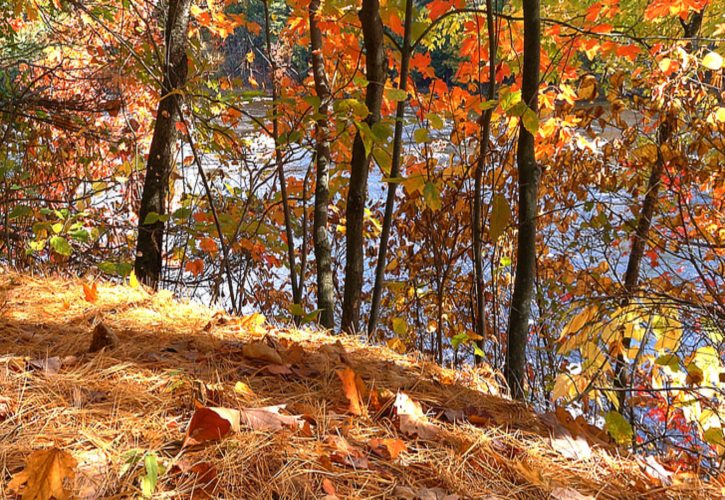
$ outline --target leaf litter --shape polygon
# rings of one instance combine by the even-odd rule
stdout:
[[[319,332],[274,326],[259,313],[239,318],[192,303],[174,300],[169,292],[150,293],[143,288],[88,281],[33,277],[5,272],[0,275],[0,299],[7,302],[0,318],[0,467],[0,488],[27,498],[139,497],[149,489],[166,497],[211,498],[338,498],[361,497],[414,498],[632,498],[649,496],[711,498],[725,495],[725,478],[700,479],[692,472],[672,470],[664,460],[632,458],[595,427],[560,412],[541,417],[522,404],[506,399],[493,371],[487,368],[452,371],[418,357],[368,345],[353,336],[330,336]],[[101,320],[120,340],[113,348],[87,353],[94,327]]]

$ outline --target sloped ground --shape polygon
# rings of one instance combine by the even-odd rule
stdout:
[[[553,498],[721,497],[724,489],[718,481],[700,482],[695,474],[654,469],[599,439],[600,446],[585,444],[585,453],[552,445],[550,426],[524,406],[499,396],[492,374],[451,371],[346,337],[260,325],[257,317],[233,318],[196,304],[177,302],[167,293],[150,294],[141,289],[100,283],[96,301],[86,300],[82,280],[73,281],[0,273],[0,491],[5,499],[17,494],[7,485],[23,468],[32,451],[54,447],[71,454],[77,463],[72,495],[82,498],[115,498],[140,497],[143,478],[148,475],[142,456],[155,456],[164,468],[154,489],[153,498],[394,498]],[[193,446],[181,446],[195,407],[257,408],[284,404],[283,415],[302,415],[303,426],[260,431],[245,425],[223,438]],[[435,434],[424,439],[403,433],[392,402],[399,391],[423,405]],[[352,368],[367,387],[362,416],[351,415],[338,370]],[[88,354],[92,331],[100,321],[120,338],[119,346]],[[261,340],[276,350],[284,361],[280,364],[244,356],[245,347]],[[389,439],[397,457],[372,452],[372,438]]]

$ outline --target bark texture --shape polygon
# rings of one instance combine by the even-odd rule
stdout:
[[[331,93],[325,67],[322,46],[323,40],[318,21],[321,0],[311,0],[309,7],[309,16],[311,60],[316,94],[320,100],[319,117],[316,122],[316,144],[315,148],[316,176],[313,234],[317,276],[317,306],[320,311],[320,324],[326,328],[333,329],[335,325],[334,292],[330,235],[328,229],[329,183],[329,170],[331,163],[329,128],[330,103]]]
[[[163,249],[165,225],[161,219],[145,224],[147,217],[151,214],[165,215],[166,211],[166,200],[169,190],[169,181],[174,165],[178,137],[177,124],[181,107],[181,94],[174,92],[185,85],[188,68],[186,52],[188,38],[187,33],[188,29],[191,0],[169,0],[165,31],[165,57],[161,92],[162,96],[158,106],[152,141],[150,146],[139,214],[138,238],[136,251],[135,272],[139,280],[153,288],[157,288],[161,275],[163,264]]]
[[[540,171],[535,158],[535,137],[521,124],[519,132],[517,155],[519,199],[517,256],[514,287],[508,329],[505,377],[514,398],[523,400],[526,359],[526,348],[528,337],[536,270],[536,226],[538,187]],[[538,96],[540,53],[540,7],[539,0],[523,0],[524,34],[524,48],[522,78],[522,100],[536,113],[538,108]]]
[[[351,333],[359,332],[360,306],[364,272],[363,232],[364,212],[366,203],[370,156],[366,150],[362,136],[359,129],[354,139],[351,163],[351,171],[346,212],[346,248],[345,281],[342,321],[342,330]],[[368,81],[365,100],[369,114],[365,121],[370,128],[380,120],[381,106],[386,76],[385,56],[383,43],[384,35],[378,0],[363,0],[359,16],[362,28],[366,55],[366,76]]]

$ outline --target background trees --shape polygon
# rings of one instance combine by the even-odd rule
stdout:
[[[723,250],[723,164],[725,117],[722,84],[722,6],[704,1],[540,2],[540,28],[536,25],[537,3],[446,0],[354,4],[343,0],[187,3],[190,22],[166,16],[171,4],[134,0],[127,2],[20,2],[2,8],[0,63],[1,257],[6,264],[50,271],[105,273],[126,280],[134,267],[134,247],[143,247],[135,275],[153,283],[163,268],[164,286],[233,309],[357,332],[366,321],[370,336],[401,351],[419,350],[445,364],[463,366],[478,358],[506,375],[513,394],[539,406],[567,405],[638,449],[684,448],[693,461],[715,461],[722,454]],[[165,177],[153,197],[143,195],[143,185]],[[177,140],[179,145],[157,158],[152,152]],[[179,21],[179,31],[165,25],[166,19]],[[165,240],[150,238],[164,228]]]

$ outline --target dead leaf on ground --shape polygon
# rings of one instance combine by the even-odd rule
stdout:
[[[361,377],[353,370],[349,366],[342,370],[335,370],[342,383],[344,393],[349,402],[349,406],[348,411],[352,414],[358,416],[363,415],[366,409],[363,401],[366,391],[365,385]]]
[[[177,490],[192,489],[189,493],[191,498],[196,499],[200,499],[213,498],[214,493],[219,481],[217,468],[210,462],[205,461],[199,462],[194,462],[190,459],[186,458],[182,458],[169,471],[170,474],[180,474]]]
[[[189,424],[183,446],[191,446],[203,443],[208,441],[219,440],[226,436],[231,431],[238,432],[240,427],[240,411],[234,409],[214,407],[203,407],[197,408]]]
[[[558,500],[594,500],[595,497],[588,495],[583,495],[578,491],[572,488],[568,487],[564,488],[560,487],[556,487],[551,492],[551,498]]]
[[[92,449],[78,454],[78,462],[74,498],[85,500],[92,500],[104,497],[109,480],[109,475],[115,473],[111,467],[111,463],[106,453],[100,449]]]
[[[91,343],[88,349],[89,353],[97,352],[105,348],[114,349],[118,347],[119,343],[119,339],[114,331],[101,322],[96,325],[93,330]]]
[[[83,285],[83,289],[84,297],[87,302],[95,303],[97,301],[98,297],[97,283],[93,282],[91,286],[85,283]]]
[[[286,363],[291,364],[295,364],[299,363],[304,360],[307,355],[306,351],[298,344],[295,343],[289,346],[285,351],[283,356]]]
[[[273,406],[257,408],[243,408],[240,410],[241,422],[242,424],[255,430],[270,430],[275,431],[287,428],[298,429],[304,426],[305,420],[298,416],[293,416],[283,415],[279,413],[280,409],[285,409],[286,405]]]
[[[592,451],[588,441],[583,435],[574,435],[569,431],[565,425],[560,422],[556,414],[550,413],[541,416],[541,420],[546,423],[550,430],[550,441],[553,448],[566,458],[579,459],[587,459],[591,457]]]
[[[665,469],[657,460],[654,456],[650,455],[643,459],[637,458],[641,466],[645,473],[649,477],[655,482],[659,483],[666,487],[672,485],[672,477],[673,473]]]
[[[328,500],[330,500],[333,498],[337,498],[337,495],[335,487],[332,482],[329,478],[325,478],[322,482],[322,490],[326,493]]]
[[[328,358],[329,361],[335,364],[340,364],[345,362],[346,358],[346,352],[342,344],[339,340],[333,344],[325,344],[318,348],[318,352]]]
[[[440,488],[420,488],[414,489],[407,486],[396,486],[394,489],[393,494],[396,498],[406,500],[459,500],[460,496],[448,493],[444,490]]]
[[[284,365],[270,364],[266,365],[260,369],[260,372],[265,372],[272,375],[292,375],[293,373],[289,365]]]
[[[361,449],[352,445],[342,436],[328,436],[325,441],[326,444],[333,448],[330,457],[333,462],[352,467],[356,469],[369,469],[369,462],[365,452]]]
[[[23,500],[49,500],[53,498],[57,500],[63,500],[71,498],[71,494],[64,487],[64,481],[72,482],[76,473],[77,462],[69,453],[55,448],[36,450],[27,458],[25,469],[14,476],[8,484],[9,489],[21,494]]]
[[[243,355],[248,358],[265,361],[272,364],[279,365],[284,364],[282,359],[275,349],[262,342],[254,342],[243,346],[242,351]]]
[[[55,357],[46,358],[42,359],[34,359],[28,361],[28,368],[36,370],[42,370],[44,374],[48,375],[49,374],[53,375],[59,373],[62,366],[62,362],[59,357],[55,356]]]
[[[370,439],[369,445],[373,453],[385,459],[394,460],[403,452],[407,450],[406,443],[399,439],[387,438],[383,439],[377,438]]]
[[[401,431],[409,436],[416,435],[423,439],[434,439],[440,431],[438,427],[429,422],[422,410],[421,405],[411,399],[405,394],[401,392],[398,393],[394,404],[399,420],[399,426]]]

